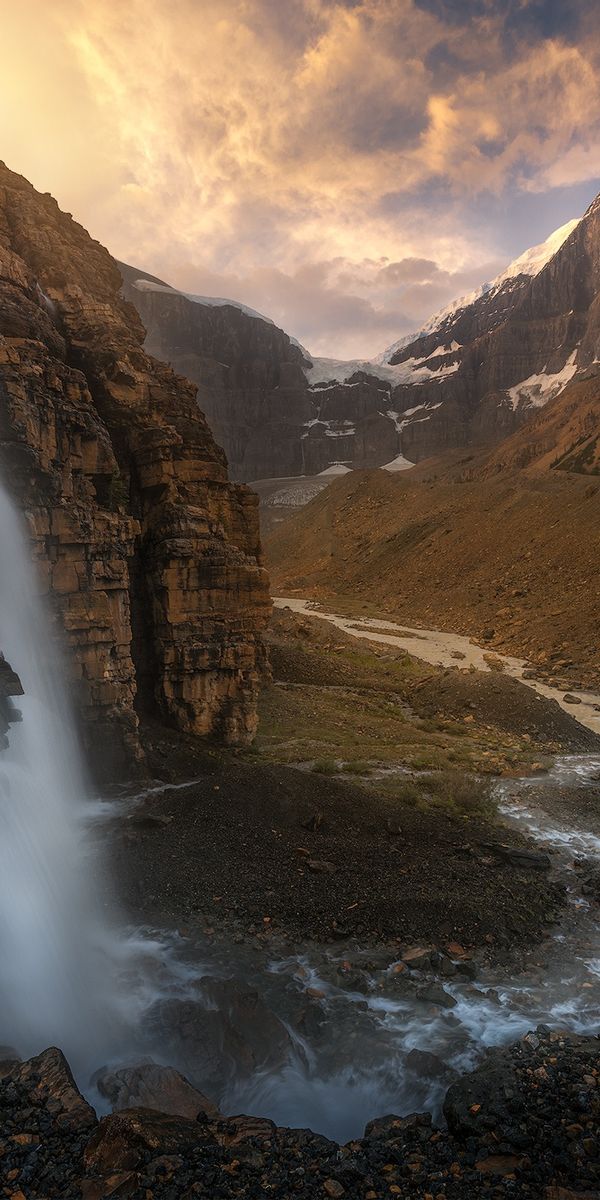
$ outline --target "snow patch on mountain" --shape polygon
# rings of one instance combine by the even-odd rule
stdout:
[[[580,219],[574,219],[567,222],[556,230],[543,242],[527,250],[517,258],[499,275],[492,282],[489,289],[494,290],[500,287],[504,282],[522,275],[536,276],[558,251],[570,235],[580,223]]]
[[[347,383],[355,373],[361,372],[396,386],[400,384],[416,384],[439,381],[459,369],[459,362],[428,366],[430,360],[459,351],[459,344],[453,341],[451,350],[439,349],[429,356],[420,358],[411,358],[397,365],[384,364],[376,360],[341,360],[326,358],[311,358],[312,367],[303,368],[309,385],[315,387],[320,384],[335,384],[344,383],[348,386],[360,386],[360,382]],[[319,387],[319,391],[328,389]]]
[[[497,276],[491,281],[483,284],[471,292],[455,300],[437,312],[417,331],[403,337],[391,345],[373,361],[382,366],[389,365],[389,360],[396,354],[414,341],[434,333],[452,317],[482,297],[499,291],[506,283],[523,275],[532,277],[538,274],[554,256],[579,223],[579,218],[567,222],[556,230],[543,242],[527,250],[515,259]]]
[[[545,370],[526,379],[509,389],[508,394],[513,409],[517,408],[521,403],[534,407],[542,407],[560,394],[576,372],[577,368],[575,361],[577,353],[577,347],[569,357],[561,371],[549,375]]]
[[[317,417],[305,423],[304,426],[305,432],[301,434],[301,439],[305,439],[309,437],[309,430],[317,426],[321,426],[325,436],[334,438],[355,436],[356,432],[356,427],[355,422],[347,420],[324,420]]]
[[[404,471],[412,468],[416,464],[409,460],[404,455],[400,454],[398,456],[386,464],[383,464],[380,469],[390,472]]]
[[[260,320],[270,325],[275,325],[272,319],[242,303],[231,299],[205,296],[184,292],[165,284],[160,284],[144,278],[137,278],[132,285],[139,291],[149,291],[180,295],[195,303],[212,307],[220,307],[229,306],[237,309],[249,316]],[[291,341],[302,349],[296,339],[290,338]]]
[[[306,378],[311,386],[323,383],[346,383],[356,372],[363,372],[395,385],[406,381],[407,375],[406,364],[401,364],[397,366],[380,366],[369,360],[342,360],[331,358],[317,358],[309,355],[309,361],[313,364],[305,369]]]
[[[339,462],[335,462],[320,472],[318,477],[328,476],[343,475],[347,473],[351,473],[352,468],[348,467],[345,463]]]

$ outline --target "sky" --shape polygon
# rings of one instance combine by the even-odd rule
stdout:
[[[444,304],[497,274],[516,255],[583,211],[600,190],[600,6],[596,0],[117,0],[0,0],[3,51],[0,81],[0,157],[73,215],[116,256],[189,292],[234,298],[269,316],[316,354],[368,358],[413,329]]]

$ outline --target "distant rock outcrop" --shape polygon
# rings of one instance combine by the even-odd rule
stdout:
[[[121,276],[109,254],[50,197],[0,165],[0,462],[4,477],[27,519],[40,570],[66,634],[80,715],[97,762],[139,756],[136,707],[153,708],[178,727],[201,734],[213,733],[228,742],[245,742],[255,733],[257,688],[265,661],[261,633],[269,612],[268,583],[261,561],[255,496],[228,480],[226,463],[197,404],[194,386],[142,351],[145,333],[134,309],[120,298]]]

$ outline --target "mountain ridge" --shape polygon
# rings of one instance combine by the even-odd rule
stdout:
[[[198,384],[200,402],[219,441],[224,445],[235,479],[250,480],[314,476],[340,464],[352,470],[383,466],[395,470],[462,446],[494,445],[511,436],[539,409],[560,394],[581,369],[596,370],[600,323],[593,303],[600,290],[600,273],[592,246],[600,242],[599,197],[579,220],[568,221],[541,243],[522,253],[466,304],[464,296],[434,316],[420,332],[396,350],[397,342],[380,356],[385,362],[316,359],[268,319],[236,302],[189,295],[123,265],[125,295],[137,308],[147,330],[146,348]]]

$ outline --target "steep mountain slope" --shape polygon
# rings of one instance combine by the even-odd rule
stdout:
[[[144,331],[135,310],[120,298],[121,276],[109,254],[46,195],[0,163],[0,468],[27,519],[39,566],[67,639],[80,714],[97,761],[138,757],[136,698],[140,707],[156,709],[175,726],[200,733],[214,733],[227,741],[247,741],[255,731],[257,688],[264,661],[261,632],[269,613],[268,582],[260,563],[256,500],[245,488],[230,484],[224,459],[196,402],[195,387],[143,352]],[[10,646],[1,648],[10,662]]]
[[[373,362],[315,359],[264,318],[231,302],[186,296],[125,266],[126,295],[135,303],[148,329],[147,346],[200,384],[200,401],[227,450],[235,476],[245,479],[318,474],[337,462],[352,468],[382,466],[400,470],[433,454],[468,445],[494,444],[516,432],[534,411],[553,399],[580,370],[600,371],[597,363],[599,274],[597,260],[599,235],[597,202],[580,221],[568,222],[544,242],[521,255],[493,281],[437,314],[415,335],[401,340]]]
[[[479,378],[507,384],[518,360],[526,382],[496,391],[498,403],[529,414],[529,419],[491,451],[443,453],[425,460],[406,477],[393,479],[383,472],[345,476],[301,512],[279,525],[267,542],[275,589],[284,594],[290,589],[385,609],[400,618],[468,633],[554,669],[570,684],[583,680],[597,688],[600,676],[598,563],[600,559],[600,355],[599,311],[600,205],[597,201],[551,261],[521,289],[522,294],[511,314],[480,340]],[[575,373],[560,368],[564,357]]]
[[[135,305],[147,331],[145,347],[149,353],[169,363],[198,386],[198,402],[216,438],[225,449],[233,478],[244,480],[267,476],[297,475],[303,473],[302,432],[314,414],[303,369],[303,350],[267,318],[232,302],[188,296],[120,262],[124,283],[124,295]]]
[[[583,370],[573,382],[567,385],[557,398],[541,409],[516,433],[501,443],[489,459],[486,469],[488,473],[511,467],[524,468],[530,473],[557,470],[586,475],[600,475],[600,381],[594,370],[587,372]]]
[[[415,350],[427,350],[430,357],[437,350],[455,343],[456,349],[498,326],[510,311],[530,278],[538,274],[557,252],[580,222],[576,219],[568,222],[555,231],[543,242],[527,250],[511,263],[492,281],[484,284],[471,293],[456,300],[432,316],[417,333],[406,336],[387,349],[376,361],[382,364],[397,364],[411,357]]]

